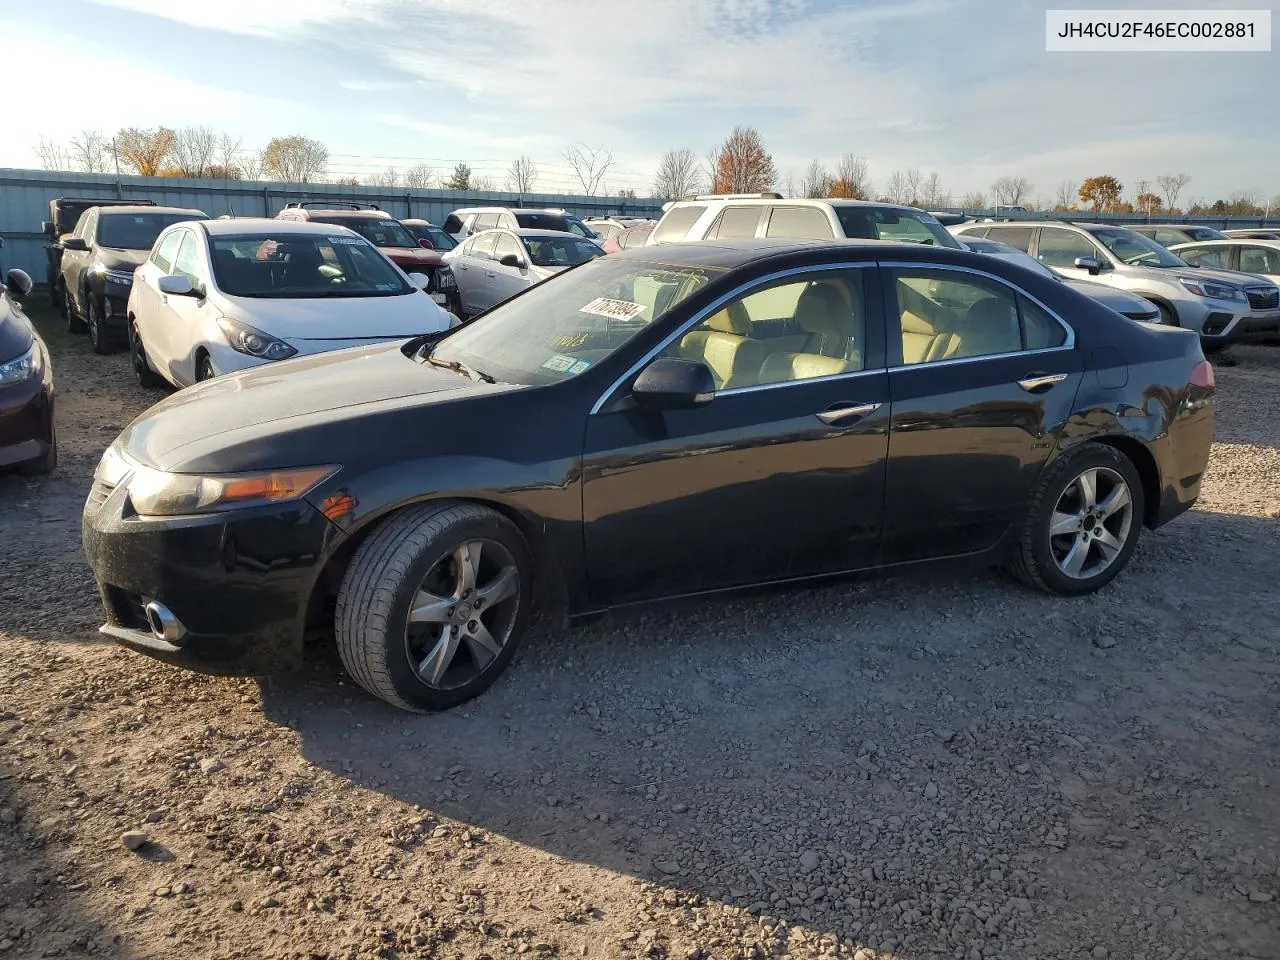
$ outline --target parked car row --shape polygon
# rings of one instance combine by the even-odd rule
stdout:
[[[14,468],[29,473],[47,473],[55,468],[58,456],[54,412],[54,380],[51,359],[45,343],[22,310],[21,300],[30,294],[33,285],[30,276],[23,270],[15,268],[9,270],[0,289],[0,469]]]

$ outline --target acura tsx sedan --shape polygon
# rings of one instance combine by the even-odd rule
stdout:
[[[879,241],[815,242],[745,240],[646,247],[588,261],[527,290],[470,324],[444,333],[303,357],[202,383],[158,403],[126,428],[101,459],[84,511],[83,541],[104,602],[107,634],[127,646],[183,666],[218,672],[259,672],[299,660],[307,628],[331,629],[345,667],[364,689],[404,709],[445,709],[485,690],[512,660],[535,603],[555,618],[573,618],[632,603],[959,558],[1003,565],[1031,586],[1066,597],[1097,591],[1126,567],[1141,534],[1185,512],[1197,498],[1212,435],[1214,377],[1193,331],[1133,323],[1055,280],[999,259],[956,249]]]

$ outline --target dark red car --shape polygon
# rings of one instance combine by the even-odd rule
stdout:
[[[57,451],[54,424],[54,382],[49,353],[41,337],[22,311],[19,300],[30,293],[33,282],[24,271],[15,268],[8,272],[4,285],[0,287],[0,470],[15,467],[30,473],[47,473],[56,467]]]
[[[456,281],[449,266],[443,263],[442,253],[417,238],[400,222],[384,211],[372,206],[331,200],[290,203],[277,214],[277,219],[318,222],[344,226],[361,235],[407,273],[419,272],[426,275],[431,281],[425,291],[439,304],[456,315],[461,316]]]

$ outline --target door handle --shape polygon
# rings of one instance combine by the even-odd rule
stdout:
[[[1033,374],[1016,382],[1022,389],[1028,392],[1034,392],[1041,391],[1067,379],[1069,374],[1061,373],[1059,374]]]
[[[853,418],[866,416],[878,410],[882,404],[877,402],[876,403],[854,404],[844,404],[836,405],[829,409],[816,414],[817,418],[827,424],[835,424]]]

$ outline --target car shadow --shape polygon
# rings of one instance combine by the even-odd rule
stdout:
[[[1280,545],[1275,520],[1196,511],[1146,537],[1128,570],[1096,598],[1064,599],[1040,595],[991,572],[944,572],[667,604],[608,617],[577,629],[536,628],[507,673],[481,698],[446,713],[413,716],[382,704],[354,687],[330,649],[321,650],[302,674],[261,684],[265,716],[298,732],[303,758],[359,786],[451,822],[551,854],[913,958],[956,949],[945,928],[906,925],[904,910],[923,909],[897,881],[893,865],[908,855],[936,890],[983,890],[1014,901],[1041,890],[1034,910],[1085,911],[1065,885],[1055,890],[1050,860],[1062,851],[1047,824],[1075,822],[1065,785],[1076,782],[1080,744],[1105,743],[1116,770],[1141,770],[1157,756],[1153,745],[1119,739],[1134,703],[1099,698],[1097,660],[1110,659],[1124,689],[1141,688],[1144,712],[1193,726],[1205,705],[1187,702],[1180,684],[1198,679],[1208,658],[1275,655],[1273,575],[1240,559]],[[1218,579],[1212,611],[1188,597],[1184,581],[1190,556]],[[1216,754],[1248,768],[1251,746],[1223,734]],[[1028,937],[1070,922],[1060,912],[1019,920]],[[1088,846],[1100,870],[1113,858],[1118,887],[1120,855],[1104,846]],[[935,843],[934,829],[971,837],[973,846]],[[994,828],[990,811],[1029,812],[1000,821]]]

